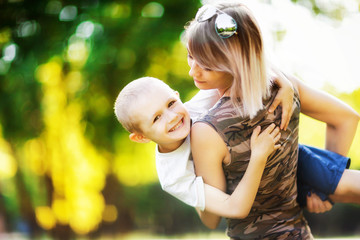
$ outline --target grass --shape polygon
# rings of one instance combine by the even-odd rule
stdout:
[[[125,234],[116,235],[104,235],[98,238],[95,238],[97,240],[181,240],[185,239],[198,240],[227,240],[229,239],[224,232],[215,231],[211,232],[188,233],[168,236],[164,235],[157,235],[150,232],[142,231],[136,231]],[[0,240],[54,240],[50,237],[46,236],[39,237],[35,239],[26,236],[19,233],[11,233],[1,234],[0,232]],[[319,238],[315,237],[315,240],[346,240],[353,239],[351,240],[360,239],[360,236],[348,236],[344,237],[337,237]],[[94,238],[89,238],[84,236],[85,237],[78,237],[72,240],[94,240]]]

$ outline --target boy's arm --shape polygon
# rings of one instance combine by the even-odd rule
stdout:
[[[196,177],[192,163],[188,158],[190,154],[190,145],[189,138],[174,152],[163,154],[156,151],[156,164],[159,180],[163,190],[189,205],[195,207],[199,210],[204,210],[205,206],[205,198],[206,200],[206,209],[209,213],[197,211],[204,220],[212,213],[223,217],[236,218],[245,218],[250,210],[256,194],[267,157],[270,154],[265,150],[278,140],[268,133],[271,128],[259,135],[259,128],[254,131],[251,141],[252,151],[250,162],[244,177],[231,196],[218,189],[207,184],[204,185],[201,177]]]
[[[205,187],[205,212],[198,211],[200,217],[204,224],[210,228],[215,228],[220,220],[217,215],[232,218],[245,218],[249,213],[257,193],[267,158],[274,150],[281,146],[275,144],[280,138],[280,130],[273,124],[266,129],[260,134],[260,127],[255,129],[251,138],[251,146],[252,150],[251,157],[248,167],[243,177],[232,194],[230,195],[224,193],[226,183],[222,167],[222,161],[227,152],[227,148],[218,134],[209,126],[203,123],[199,123],[194,125],[192,132],[192,144],[193,154],[197,175],[204,177]],[[206,134],[206,139],[202,137]]]
[[[258,190],[262,175],[266,164],[267,158],[274,150],[279,148],[281,146],[275,144],[280,138],[279,128],[275,128],[275,124],[272,124],[260,134],[260,125],[254,131],[251,138],[251,155],[249,164],[243,177],[232,194],[230,195],[226,194],[218,189],[206,184],[205,187],[205,197],[206,201],[205,210],[227,218],[246,218],[251,209]]]

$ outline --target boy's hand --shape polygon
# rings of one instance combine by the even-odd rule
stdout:
[[[310,193],[310,197],[308,194],[307,199],[307,209],[309,212],[316,213],[323,213],[332,209],[332,204],[328,201],[327,200],[325,201],[321,200],[319,196],[318,195],[314,193]]]
[[[261,133],[260,134],[261,128],[262,127],[258,126],[253,130],[253,133],[251,137],[251,152],[252,156],[254,154],[260,158],[258,159],[265,159],[266,162],[267,157],[275,150],[279,149],[281,146],[280,144],[276,144],[279,140],[281,136],[280,130],[278,126],[277,128],[274,123],[269,126]]]
[[[281,76],[279,77],[273,78],[273,80],[280,88],[275,98],[268,111],[270,113],[274,112],[276,108],[280,105],[282,106],[282,117],[281,122],[280,129],[286,129],[289,123],[290,119],[291,118],[293,109],[292,108],[293,102],[294,90],[292,85],[289,80],[284,80],[285,76]]]

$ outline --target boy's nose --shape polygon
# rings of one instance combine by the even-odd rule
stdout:
[[[167,119],[169,123],[171,123],[177,119],[177,115],[176,112],[174,112],[170,110],[169,110],[167,115]]]

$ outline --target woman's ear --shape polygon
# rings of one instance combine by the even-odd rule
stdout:
[[[141,143],[147,143],[151,141],[151,140],[147,138],[143,135],[138,133],[132,133],[129,135],[129,139],[134,142]]]

